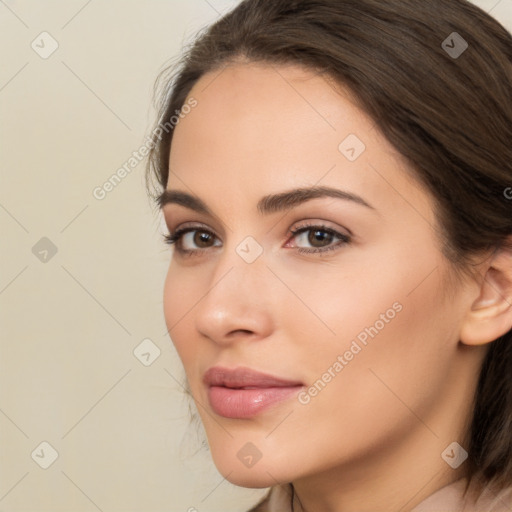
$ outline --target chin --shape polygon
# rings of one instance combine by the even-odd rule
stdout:
[[[281,482],[279,478],[278,480],[270,470],[270,475],[264,469],[256,470],[256,468],[244,469],[237,469],[235,470],[226,468],[226,472],[222,471],[218,468],[224,478],[234,485],[246,488],[266,488],[271,487]]]
[[[283,467],[280,462],[272,459],[263,457],[251,466],[253,467],[248,467],[236,457],[226,457],[226,453],[218,453],[212,452],[213,461],[219,473],[231,483],[237,486],[249,488],[264,488],[271,487],[280,483],[285,483],[290,482],[297,476],[291,472],[289,463]]]

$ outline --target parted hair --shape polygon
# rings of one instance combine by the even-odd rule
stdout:
[[[325,74],[352,92],[360,108],[372,118],[383,135],[408,161],[412,174],[431,194],[440,231],[438,235],[443,253],[453,266],[455,276],[474,276],[473,256],[512,246],[512,36],[498,21],[467,0],[245,0],[205,29],[182,52],[179,61],[165,68],[157,79],[158,115],[156,126],[166,121],[182,108],[193,86],[205,73],[222,70],[224,66],[239,61],[268,63],[273,65],[297,64]],[[483,363],[474,399],[472,420],[468,428],[465,448],[469,455],[466,465],[468,481],[481,479],[502,488],[512,483],[512,330],[491,343]],[[146,173],[148,191],[166,188],[169,176],[169,156],[173,130],[154,138]]]

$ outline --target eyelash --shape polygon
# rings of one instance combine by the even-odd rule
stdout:
[[[297,247],[298,252],[307,254],[318,253],[324,253],[328,251],[340,249],[343,246],[351,243],[351,237],[335,230],[324,225],[306,224],[289,231],[289,235],[293,238],[305,232],[316,230],[324,232],[341,240],[334,245],[330,245],[323,248],[308,249]],[[200,227],[187,227],[176,230],[174,233],[163,234],[164,242],[169,245],[175,244],[177,252],[185,256],[197,255],[207,249],[186,250],[179,247],[179,242],[185,234],[190,232],[199,231],[210,235],[216,237],[214,233],[208,229]]]

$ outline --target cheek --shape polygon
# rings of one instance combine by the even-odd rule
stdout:
[[[382,404],[399,401],[385,385],[400,391],[411,403],[418,402],[425,394],[427,383],[430,388],[429,395],[442,382],[443,376],[449,372],[447,352],[456,346],[457,334],[454,306],[441,302],[441,268],[443,262],[438,251],[405,248],[399,251],[392,247],[380,246],[379,254],[357,255],[343,266],[325,264],[323,270],[312,276],[291,266],[282,269],[283,279],[304,303],[292,297],[287,301],[282,313],[301,350],[296,350],[297,365],[304,370],[309,384],[313,384],[320,379],[329,381],[324,390],[319,382],[323,398],[313,399],[329,408],[337,396],[343,396],[354,409],[361,411],[358,404],[372,402],[376,413]],[[328,370],[337,377],[329,379]],[[341,369],[338,355],[343,359]],[[375,394],[374,386],[381,390]]]
[[[415,244],[394,244],[391,237],[372,246],[350,247],[335,261],[326,261],[316,264],[293,261],[278,270],[292,292],[302,301],[296,300],[289,294],[289,308],[295,314],[295,320],[305,327],[313,321],[321,334],[328,334],[323,340],[328,347],[333,341],[339,349],[345,341],[349,341],[363,331],[377,323],[379,332],[388,330],[391,324],[401,322],[413,330],[431,323],[429,318],[441,309],[440,298],[440,270],[445,264],[441,254],[432,244],[428,232],[423,232],[423,240]]]
[[[199,278],[191,272],[184,272],[178,268],[172,261],[165,280],[163,297],[164,315],[167,329],[173,343],[187,371],[188,362],[192,357],[192,353],[196,350],[190,325],[193,315],[193,308],[201,298],[201,291],[199,287]]]
[[[315,371],[309,373],[311,384],[317,382],[342,355],[343,367],[318,395],[315,406],[319,418],[328,416],[337,418],[330,423],[335,428],[347,428],[347,435],[367,436],[371,433],[373,437],[383,435],[393,430],[397,433],[416,420],[408,408],[426,417],[442,391],[443,383],[450,372],[451,355],[457,344],[457,332],[448,305],[439,303],[439,273],[435,271],[416,289],[406,275],[393,279],[382,274],[378,288],[366,285],[349,286],[350,280],[346,281],[350,298],[344,295],[336,303],[343,308],[336,317],[334,308],[326,310],[326,319],[336,331],[336,338],[324,342],[322,350],[311,351],[302,361]]]

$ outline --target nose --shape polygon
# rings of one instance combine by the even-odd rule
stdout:
[[[233,257],[227,258],[217,266],[203,298],[195,309],[195,322],[198,332],[218,344],[228,345],[241,340],[258,340],[266,338],[272,332],[273,326],[272,316],[276,311],[271,302],[272,296],[269,279],[271,274],[261,260],[250,264],[243,262],[236,253]]]

